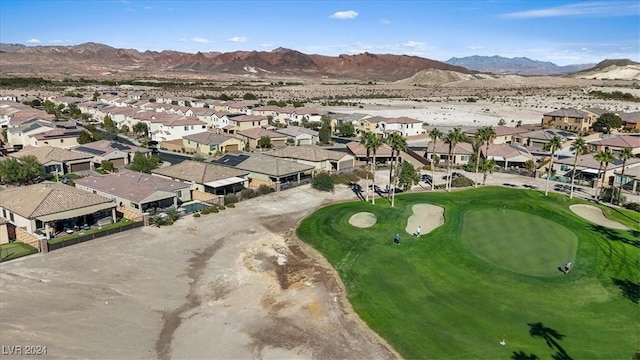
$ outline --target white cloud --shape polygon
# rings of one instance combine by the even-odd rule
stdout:
[[[191,39],[192,42],[199,43],[208,43],[211,41],[205,38],[199,37],[195,37]]]
[[[469,49],[472,50],[480,50],[484,48],[481,46],[469,46]]]
[[[242,42],[246,42],[249,40],[245,37],[241,37],[237,36],[235,37],[230,38],[226,41],[233,42],[237,42],[235,43]]]
[[[593,2],[585,2],[539,9],[515,12],[502,14],[502,17],[523,19],[530,18],[558,17],[569,16],[591,15],[596,16],[625,16],[631,14],[636,14],[640,8],[640,3],[636,2],[620,1],[608,1],[604,2],[598,1]]]
[[[340,11],[336,12],[330,16],[330,18],[335,19],[343,20],[356,18],[358,16],[358,12],[352,10],[348,10],[346,11]]]
[[[413,49],[411,50],[417,50],[422,49],[426,46],[425,45],[423,42],[415,41],[410,40],[403,43],[402,46],[409,48]]]
[[[380,24],[385,25],[391,24],[391,21],[387,19],[382,19],[378,22],[380,22]]]
[[[27,39],[26,43],[33,44],[41,43],[41,41],[39,39],[33,38],[28,40]]]

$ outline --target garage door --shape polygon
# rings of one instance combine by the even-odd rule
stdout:
[[[117,159],[112,159],[110,160],[116,168],[117,167],[124,166],[125,164],[125,159],[123,158],[115,158]]]
[[[90,162],[85,162],[81,163],[71,164],[70,169],[71,172],[82,171],[90,170],[91,166],[90,167]]]
[[[225,146],[225,150],[227,151],[231,151],[235,152],[239,151],[238,144],[233,144],[235,145],[229,145]]]

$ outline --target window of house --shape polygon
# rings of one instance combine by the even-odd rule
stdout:
[[[12,222],[16,221],[14,219],[14,215],[11,211],[9,214],[9,220]]]
[[[64,139],[60,139],[60,143],[63,143],[64,141]]]
[[[139,205],[136,203],[130,202],[132,203],[130,203],[133,208],[138,209],[139,209]]]
[[[570,168],[568,165],[561,165],[561,171],[568,171]]]
[[[188,131],[188,126],[184,126],[184,130],[187,131]]]
[[[4,209],[2,210],[3,218],[6,218],[7,217],[6,212],[6,210]]]
[[[175,191],[175,192],[180,199],[182,196],[182,190],[179,190]]]
[[[37,219],[36,220],[36,229],[43,229],[44,227],[44,225],[42,221]]]
[[[465,155],[462,155],[461,157],[461,161],[468,161],[469,156]]]

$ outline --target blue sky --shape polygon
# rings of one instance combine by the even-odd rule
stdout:
[[[596,62],[609,58],[628,58],[640,62],[640,2],[611,0],[578,2],[574,1],[495,0],[475,1],[450,0],[414,1],[193,1],[93,0],[57,1],[0,0],[0,42],[30,45],[74,45],[86,42],[97,42],[116,47],[143,50],[174,50],[194,53],[200,51],[271,50],[277,47],[291,48],[305,53],[326,55],[355,54],[364,52],[415,55],[441,61],[454,57],[476,55],[525,56],[536,60],[551,61],[559,65]]]

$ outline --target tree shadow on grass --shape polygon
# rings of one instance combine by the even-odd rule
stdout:
[[[545,340],[547,346],[557,351],[551,357],[556,360],[573,360],[570,356],[565,350],[559,343],[558,341],[563,339],[565,336],[556,330],[545,326],[540,322],[534,323],[527,323],[530,328],[529,333],[532,337],[539,337]]]
[[[606,227],[598,225],[589,225],[589,230],[600,233],[608,239],[610,240],[619,241],[624,243],[635,247],[640,248],[640,232],[633,230],[626,231],[631,235],[632,238],[627,237],[622,235],[625,231],[616,230]]]
[[[611,278],[613,282],[613,284],[619,287],[621,292],[623,296],[631,301],[636,304],[640,302],[640,284],[627,279],[622,280],[622,279]]]
[[[517,351],[519,352],[514,351],[511,357],[512,360],[538,360],[540,359],[537,355],[533,354],[527,354],[523,351]]]

